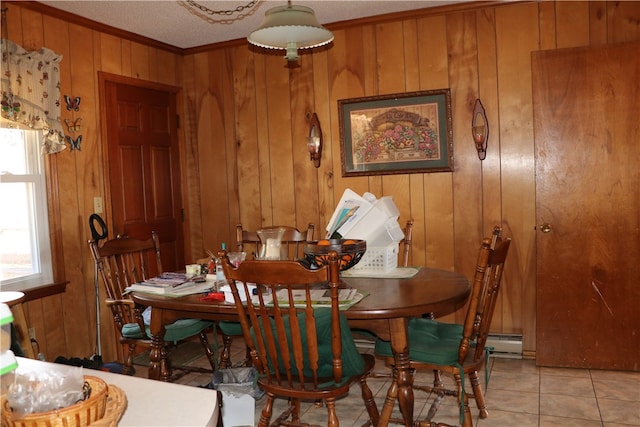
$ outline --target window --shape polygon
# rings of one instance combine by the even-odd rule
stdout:
[[[40,152],[42,131],[7,129],[2,128],[0,132],[0,203],[2,207],[0,211],[0,284],[3,290],[23,290],[51,283],[53,278],[49,229],[46,185],[43,155]]]

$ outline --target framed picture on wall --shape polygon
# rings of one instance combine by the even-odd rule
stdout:
[[[347,177],[356,176],[453,171],[453,143],[450,88],[435,90],[338,100],[339,114],[340,144],[342,160],[342,176]]]

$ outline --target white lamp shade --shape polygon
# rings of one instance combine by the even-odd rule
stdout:
[[[331,32],[319,24],[312,9],[308,7],[289,5],[269,9],[265,14],[265,18],[261,26],[246,37],[251,44],[269,49],[314,48],[330,43],[334,38]]]

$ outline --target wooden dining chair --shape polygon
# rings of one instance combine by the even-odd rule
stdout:
[[[260,230],[269,230],[282,228],[285,230],[282,239],[283,249],[281,253],[286,255],[286,259],[295,260],[303,257],[303,250],[305,242],[313,240],[315,225],[312,223],[308,223],[307,231],[299,231],[297,228],[289,226],[270,226],[264,227],[254,231],[244,230],[242,224],[236,224],[236,230],[237,250],[246,252],[251,258],[255,259],[259,251],[261,243],[258,232]]]
[[[378,411],[371,391],[366,380],[375,365],[374,356],[360,354],[355,345],[345,317],[339,310],[338,296],[340,283],[338,253],[330,252],[328,264],[315,270],[308,269],[298,262],[277,260],[271,261],[249,260],[236,267],[231,265],[225,252],[220,253],[225,275],[231,287],[245,340],[249,347],[253,364],[259,372],[258,384],[266,393],[267,399],[262,410],[258,426],[265,427],[269,425],[303,425],[300,418],[300,400],[323,401],[326,406],[328,416],[326,425],[334,427],[339,424],[336,412],[336,400],[348,393],[351,384],[359,382],[364,403],[372,425],[378,425]],[[310,290],[324,288],[331,298],[331,306],[319,307],[311,301]],[[286,410],[271,424],[275,398],[287,399],[288,403]],[[255,296],[243,283],[255,283],[259,292]]]
[[[100,246],[94,239],[88,242],[90,250],[105,287],[107,298],[104,303],[111,311],[120,342],[126,349],[123,371],[124,374],[132,374],[134,353],[138,347],[151,348],[150,326],[144,323],[142,313],[145,307],[135,304],[133,300],[125,294],[125,288],[133,284],[163,273],[160,252],[159,238],[155,230],[148,240],[139,240],[126,237],[120,237],[106,241]],[[213,329],[213,322],[196,319],[180,319],[166,326],[165,341],[166,345],[163,350],[162,358],[165,362],[162,366],[171,367],[167,347],[198,335],[212,369],[215,370],[215,359],[205,332]],[[203,370],[198,368],[174,367],[183,370]]]
[[[501,282],[505,262],[511,241],[501,237],[501,228],[495,227],[492,237],[483,239],[478,255],[473,283],[464,324],[448,324],[425,318],[409,319],[408,330],[411,369],[417,372],[434,372],[434,386],[419,386],[414,384],[414,389],[421,390],[436,396],[426,417],[426,425],[430,425],[432,419],[435,415],[441,402],[445,396],[456,396],[461,409],[459,422],[465,427],[473,427],[472,419],[468,403],[468,397],[464,390],[464,381],[467,376],[470,380],[476,405],[479,409],[481,418],[486,418],[488,414],[478,372],[487,364],[487,351],[485,347]],[[381,422],[388,422],[397,396],[397,385],[395,371],[392,385],[389,390],[381,416]],[[394,360],[389,341],[376,340],[375,355],[382,358],[394,370]],[[455,379],[457,387],[454,391],[446,388],[440,378],[440,373],[451,374]],[[447,426],[443,422],[437,426]]]
[[[315,224],[309,223],[306,232],[301,232],[296,227],[286,226],[270,226],[264,227],[258,230],[265,230],[284,228],[285,230],[282,240],[283,249],[280,254],[286,254],[287,259],[294,260],[303,257],[304,242],[313,240]],[[222,333],[223,346],[220,358],[220,368],[231,367],[230,353],[233,337],[238,336],[242,336],[242,332],[239,322],[223,321],[217,325]],[[250,259],[256,259],[261,243],[257,229],[256,231],[243,230],[242,224],[237,224],[236,229],[237,251],[242,252],[247,252]],[[251,361],[247,348],[247,356],[244,364],[250,367]]]

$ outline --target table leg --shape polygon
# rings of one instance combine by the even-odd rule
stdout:
[[[400,410],[405,422],[405,426],[409,427],[413,425],[413,417],[414,397],[412,385],[413,379],[411,374],[409,354],[408,331],[407,329],[408,323],[406,318],[389,319],[389,326],[391,338],[390,341],[394,357],[397,376],[397,393]]]
[[[163,310],[160,308],[152,307],[151,314],[150,330],[151,334],[151,338],[150,359],[148,373],[148,378],[168,382],[170,381],[172,373],[170,363],[167,356],[164,341],[165,329],[163,317]]]

